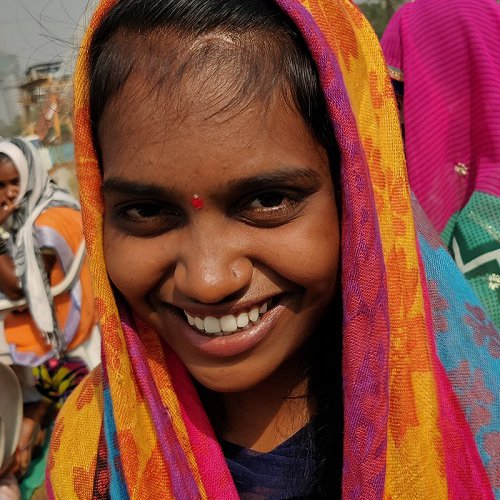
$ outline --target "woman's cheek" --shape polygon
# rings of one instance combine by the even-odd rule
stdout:
[[[335,285],[339,260],[340,248],[338,225],[336,213],[334,217],[330,216],[331,221],[324,217],[321,224],[312,223],[291,227],[289,231],[281,231],[279,236],[270,240],[261,242],[260,248],[269,250],[263,258],[265,264],[278,274],[291,282],[313,291],[315,295],[330,292]],[[330,210],[324,215],[331,215]]]
[[[321,293],[331,291],[335,286],[338,275],[338,268],[340,257],[340,238],[339,223],[336,207],[333,198],[328,196],[319,210],[316,220],[312,220],[310,224],[306,226],[305,230],[306,234],[301,238],[301,243],[300,247],[304,262],[303,270],[304,272],[303,278],[305,283],[316,283],[318,292]]]
[[[147,240],[143,241],[139,239],[126,236],[116,231],[111,230],[104,233],[104,251],[106,264],[109,276],[112,282],[125,297],[131,297],[138,298],[139,295],[147,293],[154,283],[155,268],[158,267],[159,259],[152,259],[151,254],[152,246],[147,244]]]
[[[302,249],[301,253],[303,264],[300,269],[300,274],[296,276],[296,281],[306,288],[313,291],[315,295],[319,296],[331,293],[335,287],[338,274],[339,250],[337,235],[332,234],[330,239],[321,239],[317,243],[313,252],[310,247]]]

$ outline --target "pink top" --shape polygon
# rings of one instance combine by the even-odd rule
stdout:
[[[404,81],[404,118],[406,138],[405,144],[410,183],[419,201],[438,231],[442,231],[451,216],[464,207],[474,190],[500,196],[500,4],[493,0],[416,0],[401,7],[390,21],[382,39],[382,45],[388,65],[394,69],[399,70]]]

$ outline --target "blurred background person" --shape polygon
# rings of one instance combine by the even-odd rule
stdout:
[[[79,275],[68,293],[53,297],[50,288],[62,281],[70,268],[83,240],[82,225],[78,202],[66,192],[60,189],[50,180],[35,148],[27,141],[19,138],[0,141],[0,289],[7,298],[13,300],[25,298],[28,306],[8,314],[4,321],[4,333],[12,364],[23,388],[24,416],[16,464],[12,467],[20,478],[30,466],[31,453],[35,445],[45,443],[44,429],[49,428],[59,407],[80,381],[99,361],[98,333],[95,327],[94,303],[88,267],[84,261]],[[30,483],[31,492],[23,492],[25,499],[43,480],[44,465],[36,467],[36,476]],[[41,452],[42,463],[45,458]]]
[[[416,0],[402,6],[392,18],[383,35],[382,45],[398,101],[403,128],[410,184],[425,212],[441,235],[457,264],[469,281],[493,321],[500,327],[500,56],[500,5],[494,0]]]

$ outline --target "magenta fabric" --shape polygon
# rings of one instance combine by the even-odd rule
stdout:
[[[474,191],[500,196],[500,4],[493,0],[416,0],[406,4],[397,11],[387,27],[382,40],[382,46],[388,65],[402,71],[404,78],[404,104],[405,142],[410,184],[420,203],[438,231],[442,231],[451,216],[465,206]],[[468,170],[464,176],[454,168],[459,163],[465,164]]]

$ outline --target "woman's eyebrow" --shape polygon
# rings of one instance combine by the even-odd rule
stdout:
[[[160,186],[156,184],[137,182],[139,181],[130,181],[114,177],[111,177],[103,181],[102,185],[103,193],[108,194],[114,193],[117,194],[122,194],[132,196],[140,196],[164,198],[180,198],[180,194],[175,190]]]
[[[227,185],[229,189],[247,191],[268,186],[274,186],[284,184],[302,184],[306,187],[314,187],[320,182],[321,178],[320,174],[316,170],[291,167],[286,167],[246,178],[230,181]]]
[[[316,170],[290,167],[286,167],[245,178],[230,181],[223,187],[232,191],[250,191],[254,189],[260,189],[267,186],[287,185],[292,184],[296,185],[299,184],[306,188],[313,188],[321,181],[321,176]],[[103,181],[102,187],[104,194],[122,194],[130,196],[136,196],[175,199],[181,199],[183,195],[176,190],[168,188],[157,184],[144,183],[137,181],[131,181],[115,177],[111,177]]]

